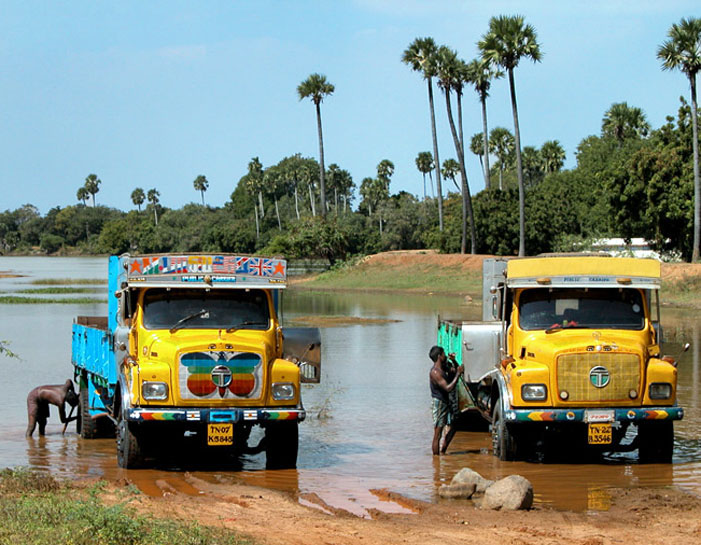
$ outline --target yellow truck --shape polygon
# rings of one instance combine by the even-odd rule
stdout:
[[[674,436],[673,421],[683,418],[683,409],[677,405],[677,364],[674,358],[662,355],[659,313],[660,264],[657,260],[569,254],[507,259],[486,259],[483,265],[483,322],[469,322],[439,319],[438,342],[448,352],[455,352],[458,363],[466,365],[463,409],[477,411],[490,423],[494,455],[503,460],[530,459],[551,451],[564,449],[570,453],[638,451],[640,462],[671,462]]]
[[[233,455],[265,450],[267,468],[295,468],[298,448],[298,423],[305,418],[300,385],[304,382],[318,383],[321,369],[320,336],[317,328],[282,328],[280,320],[281,293],[287,283],[287,264],[285,259],[224,254],[113,255],[108,262],[108,317],[78,316],[73,325],[72,356],[75,377],[80,386],[79,432],[86,439],[112,433],[117,435],[117,463],[124,468],[141,468],[147,460],[183,449],[194,449],[200,461],[210,454],[225,452]],[[253,426],[264,428],[264,439],[256,446],[247,445]]]

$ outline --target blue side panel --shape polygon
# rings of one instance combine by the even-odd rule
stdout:
[[[118,300],[115,294],[119,288],[119,283],[120,261],[118,256],[110,256],[109,260],[108,283],[108,329],[114,335],[118,322],[118,315],[119,309],[118,304]],[[114,378],[110,380],[110,384],[116,383],[116,361],[113,346],[110,346],[108,354],[109,368],[109,374]]]
[[[115,366],[110,363],[110,357],[114,357],[111,349],[110,336],[106,331],[78,324],[72,324],[72,363],[78,369],[87,371],[89,375],[94,375],[97,379],[110,384],[115,384],[117,380]]]

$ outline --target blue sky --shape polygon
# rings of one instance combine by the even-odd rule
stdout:
[[[417,37],[428,36],[457,50],[467,62],[477,55],[476,43],[487,29],[490,16],[520,14],[535,27],[543,54],[542,63],[522,62],[515,72],[523,145],[541,146],[545,140],[558,139],[567,152],[567,167],[573,167],[576,145],[586,136],[599,133],[602,115],[612,103],[624,101],[643,109],[655,129],[677,111],[679,95],[689,96],[688,80],[679,72],[662,72],[655,53],[671,25],[684,17],[700,17],[698,3],[689,1],[451,1],[447,0],[205,1],[81,1],[60,2],[0,0],[0,211],[32,203],[44,214],[52,207],[76,204],[76,192],[88,174],[95,173],[103,180],[96,202],[125,210],[134,208],[129,196],[134,187],[157,188],[163,205],[177,208],[200,199],[192,181],[201,173],[210,181],[207,204],[224,205],[254,155],[267,167],[294,153],[318,157],[314,104],[298,100],[295,87],[312,72],[324,73],[337,90],[322,103],[326,164],[335,163],[350,171],[357,185],[364,177],[375,175],[376,165],[385,157],[396,164],[390,190],[423,195],[422,179],[413,162],[418,152],[432,149],[425,82],[400,61],[403,50]],[[494,82],[489,103],[489,126],[513,127],[506,79]],[[482,130],[478,96],[468,88],[464,101],[466,138]],[[441,94],[436,95],[441,160],[455,156]],[[469,153],[468,176],[473,193],[484,187],[478,159]]]

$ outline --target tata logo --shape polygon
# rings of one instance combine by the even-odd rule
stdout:
[[[609,372],[605,367],[601,366],[596,366],[591,369],[589,373],[590,382],[594,387],[599,388],[604,388],[609,384],[610,380],[610,376]]]
[[[217,365],[212,369],[211,374],[212,381],[216,386],[220,388],[224,388],[228,387],[232,380],[232,374],[231,370],[227,367],[223,365]]]

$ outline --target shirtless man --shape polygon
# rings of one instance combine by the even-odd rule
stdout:
[[[57,405],[59,413],[61,423],[67,424],[72,421],[77,420],[78,416],[70,417],[66,417],[64,404],[68,403],[72,408],[79,404],[79,400],[78,396],[75,392],[72,380],[68,379],[63,385],[46,385],[37,387],[31,390],[27,397],[28,421],[28,426],[26,432],[26,437],[31,437],[38,422],[40,436],[45,435],[45,431],[47,420],[49,416],[49,404]]]
[[[429,352],[429,357],[434,363],[430,371],[430,387],[432,399],[432,411],[434,427],[434,434],[432,444],[432,451],[434,455],[445,454],[448,447],[456,431],[452,423],[452,415],[450,409],[449,393],[454,390],[459,379],[464,374],[464,366],[459,366],[454,374],[450,372],[450,367],[447,363],[448,359],[443,348],[434,345]],[[447,425],[447,432],[441,447],[440,443],[441,435]]]

